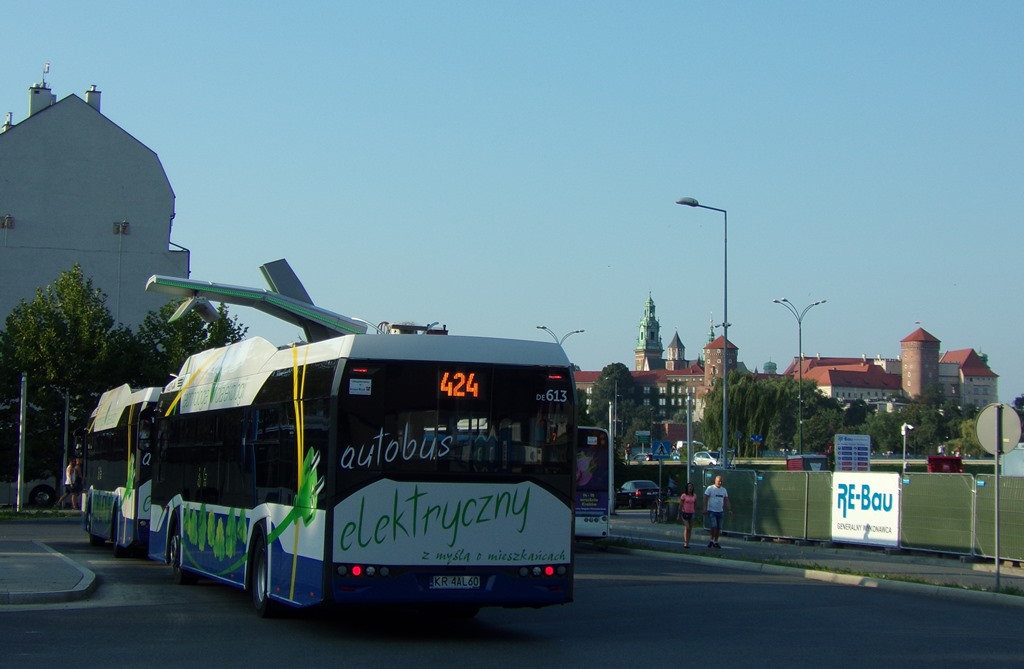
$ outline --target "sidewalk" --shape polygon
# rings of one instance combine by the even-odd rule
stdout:
[[[39,541],[0,540],[0,605],[34,604],[67,602],[86,598],[96,589],[95,573]]]
[[[1024,568],[1003,563],[999,570],[1000,593],[995,593],[996,571],[994,560],[977,561],[960,557],[826,543],[773,540],[726,534],[720,539],[721,549],[708,548],[709,535],[705,529],[694,527],[690,549],[684,550],[682,546],[683,529],[680,523],[652,524],[647,513],[620,512],[613,516],[611,531],[613,540],[656,549],[672,559],[722,565],[731,568],[790,575],[842,584],[910,591],[920,594],[1024,607]]]

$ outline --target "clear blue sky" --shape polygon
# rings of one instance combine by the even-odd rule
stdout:
[[[97,84],[106,116],[158,153],[177,197],[172,240],[192,250],[193,278],[262,287],[259,264],[285,256],[319,305],[372,321],[441,321],[454,333],[544,339],[539,323],[560,333],[586,329],[565,342],[571,359],[588,371],[619,361],[630,367],[644,301],[653,294],[666,346],[677,330],[691,359],[706,343],[710,320],[722,321],[722,216],[674,204],[683,195],[729,211],[729,334],[750,369],[774,360],[782,369],[797,353],[796,321],[771,299],[786,297],[800,306],[827,297],[804,321],[804,350],[807,355],[896,357],[901,339],[921,325],[942,341],[943,351],[971,347],[988,355],[1004,402],[1024,393],[1024,356],[1019,277],[1024,163],[1024,2],[596,2],[339,2],[13,3],[3,9],[4,65],[0,70],[0,112],[27,113],[27,91],[50,61],[48,82],[59,99]],[[296,332],[246,309],[235,312],[258,333],[284,344]]]

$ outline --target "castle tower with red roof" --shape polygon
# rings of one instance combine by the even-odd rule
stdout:
[[[704,349],[705,360],[704,365],[704,385],[710,388],[716,377],[722,375],[724,354],[728,354],[728,369],[734,371],[738,369],[738,348],[730,342],[726,342],[724,336],[719,336],[707,344]]]
[[[906,396],[912,398],[920,396],[925,388],[933,384],[939,383],[939,357],[940,341],[921,327],[901,340],[902,374],[902,388]]]

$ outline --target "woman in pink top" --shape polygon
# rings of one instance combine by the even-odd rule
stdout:
[[[684,526],[684,548],[689,548],[690,541],[692,530],[692,523],[696,508],[696,503],[697,499],[693,483],[687,483],[684,491],[680,496],[680,511]]]

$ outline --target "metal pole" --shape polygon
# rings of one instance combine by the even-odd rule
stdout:
[[[802,317],[797,317],[798,327],[798,455],[803,455],[803,426],[802,411],[803,407],[802,394],[803,385],[802,380],[803,357],[802,352]]]
[[[723,359],[722,363],[723,373],[723,411],[722,422],[723,426],[721,460],[723,469],[728,467],[728,445],[729,441],[728,418],[728,331],[729,324],[728,317],[728,219],[726,210],[701,204],[696,199],[689,197],[684,197],[676,201],[677,204],[705,209],[719,212],[723,214],[723,254],[724,258],[723,271]]]
[[[798,310],[787,298],[773,299],[773,303],[779,304],[787,308],[797,321],[798,325],[798,440],[798,446],[797,450],[798,454],[802,454],[803,450],[803,436],[802,429],[803,425],[802,414],[803,403],[802,400],[802,369],[803,365],[802,342],[802,322],[804,317],[811,308],[828,301],[823,299],[807,305],[803,310]]]
[[[905,475],[907,468],[907,425],[904,423],[901,429],[902,435],[903,454],[902,463],[902,470]]]
[[[16,487],[16,511],[20,513],[22,510],[22,496],[24,473],[27,424],[27,407],[28,403],[27,398],[27,372],[23,372],[21,376],[21,384],[19,426],[19,440],[18,467]]]
[[[685,466],[686,474],[686,479],[685,483],[691,483],[690,472],[692,464],[692,388],[687,387],[686,400],[687,406],[686,410],[687,428],[687,435],[686,462]]]
[[[57,476],[57,483],[56,490],[61,490],[63,481],[63,474],[66,470],[70,457],[69,412],[69,389],[64,388],[64,423],[63,446],[64,457],[62,463],[63,467],[61,471]]]
[[[610,426],[611,431],[613,435],[617,435],[618,418],[617,413],[618,387],[618,382],[616,378],[615,385],[615,390],[613,398],[613,421]]]
[[[903,464],[902,466],[904,475],[907,471],[907,439],[908,433],[914,430],[914,426],[906,423],[901,426],[901,431],[903,438]]]
[[[723,361],[723,442],[722,461],[724,469],[729,467],[728,445],[729,441],[728,422],[728,367],[729,361],[728,346],[729,342],[728,337],[729,322],[728,317],[728,251],[727,214],[726,210],[721,210],[724,218],[723,239],[724,262],[723,267]]]
[[[994,501],[995,509],[994,513],[995,557],[995,590],[998,594],[1000,588],[1000,479],[999,475],[1000,465],[1000,458],[1002,451],[1003,431],[1002,426],[1003,406],[1001,403],[996,405],[996,445],[994,459],[994,474],[995,488]]]
[[[608,461],[608,489],[607,512],[610,515],[616,515],[614,484],[615,462],[614,456],[615,452],[614,417],[615,406],[614,401],[609,403],[609,432]]]

